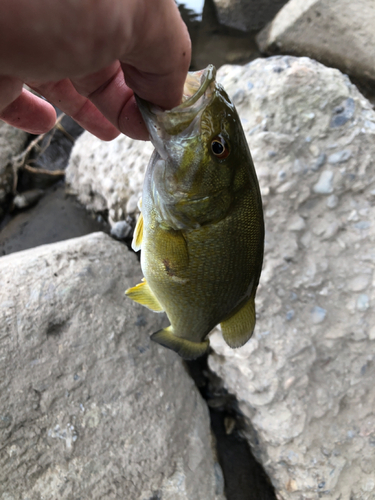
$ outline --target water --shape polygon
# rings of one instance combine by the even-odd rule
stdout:
[[[186,11],[190,11],[190,16],[196,20],[196,21],[200,21],[202,18],[203,9],[204,5],[204,0],[186,0],[182,2],[176,1],[178,2],[176,2],[179,7],[180,8]]]
[[[218,68],[224,64],[244,64],[260,56],[260,53],[255,42],[256,32],[247,33],[233,28],[229,28],[220,24],[218,20],[215,6],[213,0],[186,0],[183,2],[178,2],[179,9],[182,17],[188,28],[192,42],[192,52],[191,71],[195,71],[203,68],[209,64],[213,64]]]

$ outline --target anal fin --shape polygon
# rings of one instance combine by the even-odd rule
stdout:
[[[182,338],[178,337],[173,334],[173,328],[174,327],[170,326],[161,330],[160,330],[152,335],[151,339],[156,342],[167,348],[171,349],[181,356],[184,360],[193,360],[205,354],[209,347],[209,342],[208,340],[198,343]]]
[[[256,318],[255,317],[255,309],[254,296],[251,296],[247,302],[246,302],[237,310],[220,323],[224,340],[230,348],[237,348],[242,346],[249,340],[252,335],[255,325]]]
[[[133,287],[126,290],[124,294],[134,301],[156,312],[163,312],[164,310],[163,308],[145,280],[145,278],[143,278],[141,283],[138,284]]]

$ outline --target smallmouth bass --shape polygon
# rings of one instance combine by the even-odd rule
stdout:
[[[137,101],[155,149],[146,171],[140,208],[141,212],[135,230],[132,246],[135,251],[141,249],[141,265],[144,276],[142,282],[125,292],[128,297],[154,311],[165,311],[171,325],[153,334],[151,339],[175,351],[185,359],[194,359],[204,354],[209,348],[208,334],[219,322],[226,342],[232,349],[244,345],[252,335],[255,324],[255,296],[263,262],[264,228],[262,204],[258,182],[251,156],[238,114],[222,86],[215,81],[216,71],[211,64],[204,70],[188,74],[181,104],[171,110],[164,111],[137,97]]]

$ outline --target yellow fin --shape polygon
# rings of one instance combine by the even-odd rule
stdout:
[[[126,290],[124,294],[134,301],[156,312],[161,312],[165,311],[152,291],[144,278],[143,278],[142,282],[133,287]]]
[[[172,326],[167,327],[154,333],[151,337],[152,340],[174,351],[181,356],[184,360],[193,360],[201,356],[206,353],[209,347],[209,342],[208,340],[198,343],[182,338],[178,337],[174,335]]]
[[[138,218],[134,232],[132,243],[132,250],[137,251],[141,249],[141,245],[143,237],[143,224],[144,226],[143,216],[141,212]]]
[[[220,323],[224,340],[232,348],[237,348],[242,346],[251,338],[255,325],[255,309],[254,296],[251,296],[249,300],[227,318]]]

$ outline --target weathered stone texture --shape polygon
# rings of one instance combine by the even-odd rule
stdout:
[[[81,137],[77,140],[72,152],[66,174],[66,180],[70,192],[77,195],[79,200],[90,209],[97,211],[109,210],[109,217],[112,222],[124,220],[127,214],[132,213],[137,210],[137,203],[142,191],[144,173],[153,150],[153,147],[150,142],[136,141],[122,135],[110,142],[103,142],[88,132],[84,132]]]
[[[265,260],[257,300],[258,320],[254,337],[241,349],[231,350],[223,342],[220,334],[214,334],[210,340],[215,352],[209,359],[210,368],[223,378],[227,388],[238,397],[240,407],[248,422],[248,434],[275,486],[281,500],[308,500],[322,498],[348,500],[373,500],[375,496],[375,272],[375,111],[344,74],[306,58],[274,57],[264,60],[257,60],[244,67],[221,67],[219,78],[235,102],[244,125],[263,194],[266,231]]]
[[[175,354],[151,342],[148,335],[164,324],[164,318],[124,298],[124,290],[138,281],[142,275],[137,260],[124,246],[100,232],[83,237],[0,257],[0,500],[94,499],[149,500],[159,498],[166,500],[222,500],[220,468],[213,457],[207,409],[181,361]]]
[[[290,0],[279,12],[270,25],[265,28],[258,36],[259,45],[262,51],[270,53],[286,53],[314,58],[330,66],[336,67],[347,73],[375,80],[375,2],[371,0],[359,0],[354,2],[350,0]]]

